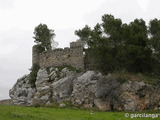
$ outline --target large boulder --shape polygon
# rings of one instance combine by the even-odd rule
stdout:
[[[10,89],[9,94],[10,96],[13,100],[13,104],[20,105],[25,105],[29,104],[31,99],[33,98],[35,93],[35,89],[31,87],[31,84],[29,82],[29,75],[24,75],[24,76],[18,79],[16,83],[13,87],[14,88]]]
[[[42,69],[38,69],[40,70],[38,71],[36,80],[35,84],[36,92],[34,96],[31,100],[31,104],[33,105],[38,104],[46,104],[49,100],[50,102],[50,98],[52,93],[51,92],[51,88],[50,86],[51,82],[50,84],[49,79],[50,81],[48,73],[46,68],[40,68]]]
[[[101,100],[107,94],[108,90],[107,90],[108,88],[104,86],[104,82],[106,81],[104,76],[100,73],[97,73],[93,71],[88,71],[86,72],[73,81],[73,85],[72,100],[73,104],[78,105],[76,106],[93,107],[95,105],[97,106],[95,107],[103,106],[99,104],[98,103],[97,101],[99,100],[104,101],[102,100]]]
[[[70,76],[62,78],[61,79],[57,81],[52,83],[51,88],[52,86],[52,94],[53,92],[52,97],[53,101],[56,101],[57,102],[65,99],[70,97],[73,89],[73,81],[75,77],[74,75],[72,76]]]

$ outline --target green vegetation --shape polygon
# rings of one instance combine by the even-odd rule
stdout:
[[[32,37],[36,40],[33,42],[37,43],[39,52],[44,52],[42,51],[50,50],[54,47],[55,47],[57,43],[53,40],[53,39],[55,35],[54,30],[48,28],[46,24],[39,24],[36,28],[35,26],[34,35],[36,36]]]
[[[132,80],[131,76],[130,78],[131,74],[130,76],[127,72],[119,71],[114,71],[116,72],[112,73],[113,77],[119,81],[121,83],[123,83],[129,80]]]
[[[70,71],[82,72],[82,70],[76,68],[69,65],[64,65],[62,66],[58,66],[54,67],[57,68],[60,73],[64,68],[66,68]],[[49,75],[54,69],[51,71],[50,70],[50,66],[49,68],[48,66],[47,71]]]
[[[35,84],[38,70],[40,69],[40,66],[36,64],[33,64],[32,69],[31,67],[31,71],[29,75],[29,81],[32,87],[35,87]]]
[[[78,69],[69,65],[63,65],[63,66],[49,67],[46,68],[47,74],[49,75],[54,71],[55,71],[58,79],[62,78],[60,77],[61,73],[64,68],[68,68],[66,69],[70,71],[76,71],[74,72],[79,73],[83,71],[80,69]],[[49,80],[51,80],[51,76],[49,76]],[[57,70],[56,71],[56,69],[57,69]]]
[[[111,73],[113,77],[119,81],[121,83],[123,83],[129,80],[139,82],[143,81],[144,83],[152,85],[156,85],[160,83],[160,76],[156,76],[148,73],[147,74],[137,73],[132,73],[124,71],[116,71],[112,73]]]
[[[116,71],[126,71],[132,73],[141,73],[143,74],[150,73],[154,75],[159,75],[160,71],[160,20],[155,19],[150,21],[148,27],[146,24],[144,20],[142,19],[136,19],[128,24],[122,22],[122,20],[116,18],[112,15],[111,15],[106,14],[102,16],[102,23],[97,23],[97,24],[93,29],[86,25],[85,27],[79,30],[76,30],[75,33],[81,39],[85,42],[88,47],[88,51],[91,53],[94,58],[96,62],[95,67],[95,69],[107,74]]]
[[[82,70],[76,68],[69,65],[65,65],[63,66],[59,66],[57,67],[59,71],[62,71],[62,69],[66,68],[70,71],[82,72]]]
[[[156,76],[152,74],[145,74],[143,75],[146,79],[143,80],[145,83],[153,85],[156,85],[160,83],[160,76]]]
[[[132,118],[128,118],[124,116],[126,114],[123,112],[104,112],[96,111],[91,114],[91,111],[81,110],[76,110],[65,108],[67,109],[62,108],[64,109],[47,108],[39,107],[40,108],[30,107],[10,106],[0,105],[0,119],[3,120],[129,120]],[[140,120],[144,119],[146,120],[150,120],[153,118],[134,118],[131,120]],[[154,120],[159,120],[159,118],[154,118]],[[131,114],[133,113],[128,113]],[[135,114],[134,112],[133,114]]]

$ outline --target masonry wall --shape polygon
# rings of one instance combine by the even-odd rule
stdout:
[[[35,64],[39,64],[39,54],[37,50],[37,45],[34,45],[32,49],[32,65]]]
[[[36,63],[37,63],[41,66],[39,67],[47,67],[58,66],[62,66],[69,65],[74,67],[78,69],[84,69],[84,62],[83,47],[83,43],[80,41],[76,41],[78,42],[74,42],[70,43],[70,48],[58,49],[42,52],[44,53],[37,54],[36,49],[36,47],[33,47],[33,64]]]

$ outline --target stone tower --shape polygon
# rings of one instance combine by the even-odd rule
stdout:
[[[34,64],[38,64],[39,66],[39,54],[37,49],[37,45],[34,45],[32,48],[32,66]]]
[[[71,55],[71,59],[72,61],[71,62],[73,67],[81,69],[84,69],[84,58],[83,51],[84,53],[83,49],[83,45],[84,46],[82,41],[80,40],[76,41],[78,42],[72,42],[70,43]]]

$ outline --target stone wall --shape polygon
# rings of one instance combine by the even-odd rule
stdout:
[[[84,69],[84,62],[83,47],[83,43],[80,41],[76,41],[78,42],[71,42],[70,44],[70,48],[65,48],[63,49],[59,48],[54,50],[48,51],[46,51],[42,53],[38,54],[36,50],[36,46],[33,47],[33,51],[32,56],[33,56],[32,60],[33,64],[39,64],[41,68],[45,67],[58,66],[62,66],[69,65],[74,67],[78,69]]]
[[[37,50],[37,45],[34,45],[32,49],[32,65],[35,64],[39,64],[39,54]]]

